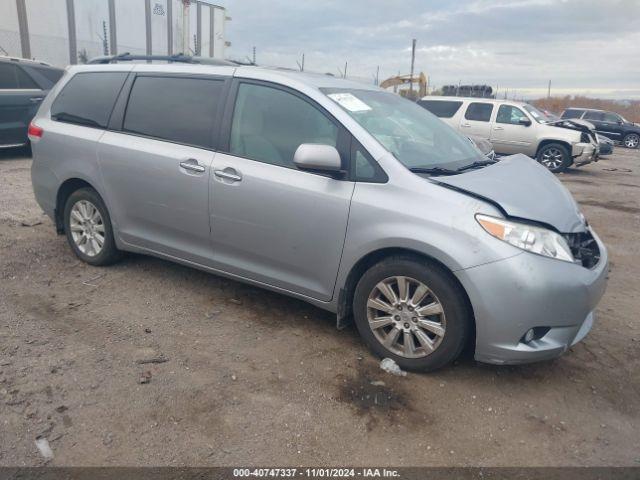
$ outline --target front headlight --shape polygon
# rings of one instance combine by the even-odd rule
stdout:
[[[528,224],[515,222],[485,215],[477,214],[476,219],[486,232],[495,237],[518,248],[541,255],[569,262],[574,262],[574,258],[568,245],[564,238],[554,231],[540,227],[534,226]]]

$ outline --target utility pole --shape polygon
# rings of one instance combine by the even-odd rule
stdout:
[[[416,44],[416,40],[415,37],[412,41],[411,65],[410,74],[410,80],[409,95],[412,100],[413,98],[413,84],[414,70],[415,58]]]
[[[380,67],[378,64],[376,71],[375,81],[375,85],[378,86],[379,84],[379,73]]]
[[[550,98],[551,94],[551,80],[549,80],[548,85],[548,93],[547,98]]]
[[[190,34],[189,29],[190,25],[189,16],[190,12],[189,8],[190,4],[190,0],[182,0],[183,6],[182,19],[183,23],[182,28],[182,52],[185,56],[190,54],[189,48],[190,38]]]
[[[304,71],[305,55],[306,54],[302,53],[301,61],[296,61],[300,70],[300,71]]]
[[[345,63],[343,78],[347,79],[346,78],[347,74],[347,69],[348,63],[346,60]]]
[[[253,46],[252,53],[252,64],[255,65],[256,65],[256,48],[257,47]]]
[[[110,55],[109,54],[109,50],[108,41],[107,22],[103,20],[103,54],[106,56]]]

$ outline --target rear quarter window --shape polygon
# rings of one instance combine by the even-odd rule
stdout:
[[[462,101],[451,101],[429,100],[419,100],[418,104],[432,113],[438,117],[443,118],[450,118],[454,116],[460,108]]]
[[[64,87],[53,103],[51,110],[51,118],[57,121],[98,128],[106,128],[116,100],[128,74],[127,72],[88,72],[76,74]]]

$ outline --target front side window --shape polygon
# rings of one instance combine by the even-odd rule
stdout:
[[[106,128],[110,116],[116,100],[128,74],[124,72],[93,72],[76,74],[65,86],[54,102],[51,108],[51,118],[57,121],[98,128]]]
[[[419,100],[418,104],[440,118],[451,118],[456,114],[463,102],[459,101]]]
[[[25,68],[30,74],[34,71],[38,74],[42,76],[50,84],[49,88],[57,83],[60,79],[64,73],[64,70],[53,68],[41,66],[26,66]]]
[[[487,103],[479,103],[475,102],[469,104],[464,117],[468,120],[485,122],[489,122],[490,120],[493,108],[493,104]]]
[[[553,118],[549,117],[546,113],[529,104],[524,104],[523,107],[538,123],[547,123],[553,121]]]
[[[383,146],[408,168],[458,168],[483,159],[482,155],[469,141],[424,108],[393,93],[376,90],[341,88],[325,88],[321,91],[342,108],[375,138]]]
[[[587,111],[584,116],[583,118],[586,120],[590,120],[601,121],[604,119],[604,115],[602,112],[588,111]]]
[[[178,77],[140,76],[135,81],[131,91],[124,119],[123,130],[128,132],[173,142],[205,148],[211,147],[218,106],[220,102],[224,81],[215,79]]]
[[[566,109],[563,113],[561,117],[563,119],[577,119],[581,118],[585,111],[583,110],[577,109],[573,109],[569,108],[571,109]]]
[[[20,68],[13,64],[1,62],[0,65],[0,89],[39,89],[38,85]]]
[[[337,147],[338,137],[338,128],[330,119],[310,103],[297,96],[277,88],[254,84],[242,83],[239,87],[233,117],[229,149],[231,154],[270,164],[294,168],[293,157],[296,150],[301,144],[308,143],[323,144]]]
[[[617,122],[621,121],[621,119],[617,114],[611,113],[604,113],[604,121],[612,123],[617,123]]]
[[[519,125],[522,119],[527,119],[527,117],[522,110],[514,106],[508,105],[501,105],[499,108],[496,119],[496,123],[508,124]]]

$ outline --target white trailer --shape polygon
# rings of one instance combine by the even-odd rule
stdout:
[[[181,53],[221,59],[225,57],[225,24],[228,19],[225,8],[205,0],[0,0],[0,55],[5,55],[39,60],[61,67],[70,64],[83,63],[96,56],[111,55],[124,53],[154,55],[171,55]]]

